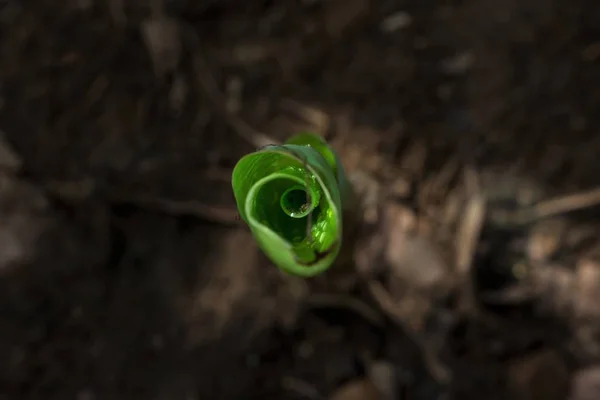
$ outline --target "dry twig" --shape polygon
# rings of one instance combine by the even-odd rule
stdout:
[[[465,181],[469,198],[467,202],[461,222],[458,228],[456,246],[456,265],[457,271],[461,277],[467,276],[470,272],[479,238],[484,222],[486,206],[484,197],[481,192],[476,172],[471,168],[465,169]]]
[[[578,211],[600,205],[600,188],[593,189],[556,197],[546,200],[542,200],[531,206],[519,209],[505,217],[511,223],[517,225],[525,225],[533,223],[539,220],[552,217],[571,212]]]
[[[149,195],[129,193],[123,194],[117,194],[110,195],[109,202],[119,204],[127,204],[163,213],[174,216],[182,216],[186,215],[213,222],[230,225],[236,225],[241,221],[237,210],[233,207],[205,204],[199,201],[193,200],[175,200],[162,198]]]
[[[229,225],[235,225],[240,223],[239,215],[235,207],[206,204],[196,200],[179,200],[169,199],[154,195],[142,193],[128,193],[106,190],[103,196],[109,203],[131,205],[148,210],[174,216],[190,216],[209,221]],[[88,179],[77,182],[63,182],[52,181],[44,183],[45,189],[55,197],[68,204],[77,203],[89,198],[98,192],[93,181]]]
[[[532,207],[532,213],[536,219],[540,219],[575,211],[600,205],[600,188],[597,188],[563,196],[556,197],[552,199],[541,201]]]
[[[472,168],[465,169],[465,184],[469,198],[461,221],[458,228],[456,246],[456,260],[455,260],[458,276],[458,281],[462,288],[461,293],[461,306],[468,314],[477,310],[473,290],[473,282],[471,278],[471,272],[473,261],[485,219],[486,206],[484,197],[481,192],[478,176]]]

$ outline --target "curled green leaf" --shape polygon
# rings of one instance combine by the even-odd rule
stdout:
[[[240,159],[233,171],[232,184],[234,194],[241,217],[248,225],[261,249],[279,268],[288,273],[305,277],[314,276],[328,269],[338,255],[342,239],[342,197],[349,189],[338,157],[322,138],[313,134],[303,133],[294,137],[284,144],[267,146]]]

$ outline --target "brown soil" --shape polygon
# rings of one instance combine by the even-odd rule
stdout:
[[[229,183],[230,171],[239,157],[256,148],[250,137],[260,131],[279,141],[307,127],[327,135],[353,172],[362,168],[385,184],[399,176],[388,171],[409,171],[413,195],[397,201],[420,216],[430,210],[417,200],[427,181],[443,173],[453,161],[481,172],[500,171],[487,187],[497,187],[510,175],[543,187],[544,198],[598,186],[600,83],[600,8],[596,0],[399,0],[340,0],[288,1],[230,0],[130,2],[123,0],[0,1],[0,131],[23,165],[3,168],[0,205],[0,260],[0,399],[327,399],[342,385],[367,375],[370,360],[384,361],[393,367],[398,399],[497,399],[540,396],[539,387],[549,385],[561,400],[561,377],[598,357],[589,347],[599,338],[567,318],[570,313],[552,302],[547,313],[529,305],[486,307],[495,322],[487,324],[478,317],[459,317],[445,337],[440,357],[453,373],[452,383],[444,384],[424,361],[423,350],[374,300],[359,277],[330,274],[308,282],[282,276],[256,249],[252,238],[238,220]],[[532,237],[531,229],[500,229],[492,223],[483,230],[474,266],[479,285],[498,290],[525,253],[511,250]],[[562,246],[552,261],[570,272],[595,245]],[[596,229],[599,214],[592,208],[568,216],[568,223]],[[377,314],[372,319],[346,303],[355,299]],[[447,202],[447,190],[427,198],[432,207]],[[559,374],[528,379],[527,368]],[[497,203],[515,203],[513,187]],[[460,173],[455,173],[447,185],[459,187]],[[537,353],[560,354],[558,361]]]

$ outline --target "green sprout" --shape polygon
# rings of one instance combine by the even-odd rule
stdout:
[[[242,157],[233,169],[232,186],[240,216],[248,225],[259,246],[269,259],[282,270],[287,273],[304,277],[311,277],[326,271],[336,259],[342,243],[342,204],[350,195],[350,188],[337,154],[321,137],[307,132],[295,136],[282,145],[270,145]]]

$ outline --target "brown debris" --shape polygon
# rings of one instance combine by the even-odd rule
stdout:
[[[189,300],[183,303],[187,307],[181,311],[188,322],[190,327],[188,340],[192,346],[211,340],[220,335],[222,330],[245,305],[252,307],[253,303],[249,303],[248,299],[257,295],[252,284],[256,281],[257,275],[256,269],[258,253],[254,241],[248,231],[238,230],[225,235],[221,239],[219,245],[221,251],[215,253],[208,262],[212,271],[209,282],[202,282]],[[245,254],[244,262],[240,263],[239,254]]]
[[[590,62],[592,62],[600,58],[600,42],[596,42],[592,44],[591,44],[583,49],[582,52],[582,57],[585,61]]]
[[[585,368],[575,373],[573,380],[571,393],[569,399],[570,400],[596,400],[600,398],[600,366],[590,366],[592,367]]]
[[[557,353],[551,350],[543,350],[539,352],[525,357],[517,361],[512,362],[508,370],[508,382],[509,398],[516,400],[565,400],[569,389],[569,374],[564,361]]]
[[[158,78],[162,78],[167,74],[175,71],[179,65],[182,50],[179,25],[177,21],[164,15],[155,15],[143,22],[140,29],[153,63],[155,73]]]
[[[562,218],[551,219],[540,221],[531,228],[527,245],[527,255],[530,261],[535,262],[545,262],[550,260],[560,248],[565,238],[567,226],[567,221]]]
[[[576,314],[579,318],[596,320],[600,324],[600,264],[592,260],[584,259],[578,263],[576,270],[576,288],[574,292],[575,300],[575,305]]]
[[[365,277],[370,294],[382,310],[386,314],[422,349],[425,364],[433,377],[440,382],[448,382],[452,374],[438,359],[438,354],[445,332],[426,332],[425,320],[435,312],[434,303],[445,296],[453,288],[454,282],[451,278],[451,271],[433,244],[425,237],[418,235],[416,231],[418,221],[411,211],[397,204],[389,203],[378,212],[379,218],[373,233],[357,246],[356,260],[358,270]]]
[[[227,225],[240,225],[242,222],[235,206],[221,205],[209,205],[196,200],[175,200],[142,193],[116,192],[110,195],[110,202],[114,204],[125,204],[134,205],[144,209],[153,210],[173,216],[193,216],[200,219],[211,221]]]
[[[367,15],[370,7],[370,0],[329,0],[326,4],[322,17],[322,22],[325,30],[330,37],[335,38],[340,37],[342,33],[350,28]]]
[[[291,377],[286,377],[282,379],[281,386],[287,391],[297,394],[305,398],[309,399],[320,400],[324,398],[314,386],[309,383],[297,378]]]
[[[456,255],[456,267],[460,275],[464,277],[469,274],[483,225],[485,217],[486,207],[485,200],[479,188],[478,178],[473,170],[467,170],[465,174],[467,181],[468,191],[471,192],[463,213],[462,221],[460,222],[457,234]]]
[[[19,181],[14,177],[0,172],[0,272],[3,273],[17,266],[29,262],[35,257],[37,241],[48,221],[45,212],[48,206],[47,201],[43,194],[34,187],[24,182]]]
[[[172,85],[169,92],[169,104],[173,112],[177,115],[181,113],[186,102],[188,96],[189,90],[188,84],[185,78],[180,74],[176,74]]]
[[[298,130],[299,132],[308,131],[324,136],[329,131],[331,123],[331,119],[328,113],[317,107],[301,103],[295,100],[287,98],[288,99],[282,99],[279,106],[285,111],[291,114],[305,124],[306,128]]]
[[[204,57],[202,43],[192,26],[184,26],[184,31],[191,40],[194,47],[190,50],[193,52],[193,62],[195,73],[199,83],[199,93],[205,93],[213,104],[217,113],[221,115],[224,119],[236,133],[240,137],[255,147],[258,148],[273,144],[279,144],[278,141],[264,133],[259,131],[251,126],[244,120],[235,113],[230,111],[227,106],[228,102],[227,96],[223,93],[214,77],[210,68]]]
[[[283,135],[290,137],[298,133],[305,132],[310,132],[321,136],[325,136],[330,128],[330,117],[326,112],[313,105],[307,104],[291,99],[282,99],[278,107],[280,112],[271,119],[265,129],[266,132],[275,137],[279,137]]]
[[[379,205],[382,197],[380,184],[377,180],[364,171],[359,170],[348,173],[348,178],[359,200],[361,205],[360,209],[363,213],[361,221],[367,224],[374,224],[378,221],[379,215]]]
[[[460,302],[459,307],[463,313],[470,314],[479,313],[480,309],[475,298],[472,276],[472,268],[482,229],[484,225],[486,214],[486,200],[482,192],[480,179],[477,173],[471,168],[467,168],[464,173],[467,201],[462,217],[459,221],[456,235],[455,254],[455,262],[458,284],[461,286],[460,291]]]
[[[537,219],[549,217],[583,209],[600,205],[600,188],[595,188],[589,190],[578,192],[541,201],[533,206],[532,213]]]
[[[427,316],[432,315],[431,300],[416,291],[405,291],[400,298],[396,292],[392,295],[384,285],[375,280],[370,280],[367,284],[369,292],[384,313],[402,329],[421,350],[426,369],[438,383],[448,384],[452,377],[450,369],[440,361],[439,356],[440,347],[443,342],[446,331],[434,332],[426,332],[424,324]]]
[[[371,381],[378,390],[381,395],[381,400],[393,400],[398,399],[399,391],[399,386],[397,380],[396,370],[391,363],[384,361],[374,361],[368,367],[368,375]]]
[[[192,216],[199,219],[220,223],[226,225],[234,226],[242,224],[238,211],[234,204],[206,204],[201,201],[193,199],[187,200],[169,198],[156,193],[147,193],[126,187],[127,189],[111,188],[106,195],[108,201],[115,205],[131,205],[151,211],[173,216]],[[97,190],[95,182],[90,177],[79,180],[69,181],[59,181],[49,180],[44,183],[44,188],[53,196],[68,204],[76,205],[91,198]],[[207,177],[211,179],[220,179],[220,177]],[[208,170],[205,174],[210,175]]]
[[[399,207],[390,207],[384,218],[388,221],[395,221],[390,226],[390,231],[385,251],[385,260],[391,268],[391,279],[396,280],[418,291],[429,293],[437,293],[441,298],[445,295],[447,288],[447,281],[449,273],[447,264],[443,261],[439,251],[427,238],[407,233],[416,220],[410,211]]]
[[[362,379],[351,381],[338,388],[329,398],[329,400],[384,400],[380,392],[369,378]]]
[[[423,176],[424,172],[425,164],[427,160],[428,152],[426,144],[421,140],[415,140],[410,146],[403,154],[399,169],[408,171],[415,176],[419,177]]]
[[[0,131],[0,168],[4,168],[12,171],[16,171],[20,169],[23,163],[20,157],[6,140],[4,132]]]
[[[531,280],[534,290],[535,298],[539,299],[542,311],[565,316],[571,315],[573,308],[573,296],[576,285],[575,277],[573,273],[569,268],[558,265],[539,265],[531,270]]]
[[[412,22],[412,17],[409,13],[405,12],[399,11],[388,16],[380,22],[380,27],[383,32],[390,33],[394,32],[401,29],[404,29],[410,26]]]
[[[96,386],[118,397],[132,388],[145,398],[291,398],[280,392],[289,388],[294,397],[323,400],[339,382],[337,374],[318,374],[313,365],[296,358],[302,345],[313,341],[302,332],[316,322],[317,335],[336,333],[326,345],[354,359],[357,347],[408,366],[417,395],[405,398],[437,398],[424,386],[432,386],[413,356],[402,351],[414,341],[422,348],[431,376],[468,388],[460,400],[487,399],[480,389],[497,391],[507,367],[497,354],[522,354],[503,338],[533,328],[536,342],[561,346],[563,332],[574,335],[588,355],[599,350],[599,260],[586,251],[597,237],[596,217],[584,222],[593,229],[573,240],[569,211],[597,206],[597,193],[576,191],[593,184],[597,122],[592,115],[600,98],[586,91],[598,77],[592,61],[599,61],[600,48],[588,35],[579,35],[593,2],[515,1],[443,2],[444,4],[392,4],[365,0],[304,0],[299,2],[71,0],[66,10],[52,2],[22,7],[19,1],[3,1],[2,125],[20,155],[0,140],[0,267],[17,265],[36,253],[35,238],[45,214],[68,215],[59,222],[82,241],[67,239],[66,247],[91,255],[72,269],[69,257],[41,260],[18,277],[7,275],[2,332],[11,367],[4,382],[10,397],[34,397],[52,387],[59,397],[101,397]],[[336,271],[312,281],[284,277],[261,256],[245,228],[240,230],[229,183],[199,185],[181,172],[205,176],[204,165],[228,171],[244,151],[274,142],[262,127],[271,126],[277,140],[307,128],[345,145],[339,149],[357,187],[366,212],[355,210],[365,227],[356,252],[357,272],[348,267],[346,274],[355,280],[340,290],[323,290],[313,297],[314,286],[341,287]],[[518,300],[498,310],[501,328],[488,326],[479,338],[479,319],[463,316],[451,340],[446,341],[436,317],[444,311],[455,317],[454,301],[443,296],[467,283],[479,259],[498,240],[500,273],[515,281],[514,298],[535,304],[524,312]],[[512,398],[549,398],[561,392],[564,383],[563,359],[530,354],[510,366]],[[332,398],[403,399],[391,387],[392,366],[371,366],[366,377],[340,388]],[[478,175],[497,164],[500,173],[472,192],[452,187],[464,161],[477,161]],[[519,183],[521,172],[504,179],[514,164],[560,193],[576,194],[546,201]],[[25,160],[24,176],[43,181],[44,188],[60,199],[60,210],[46,210],[43,194],[11,175]],[[161,257],[161,269],[186,282],[166,298],[154,294],[168,283],[147,273]],[[573,400],[598,399],[595,379],[574,379]],[[154,153],[131,177],[119,171],[150,142]],[[473,377],[460,374],[473,355],[486,366]],[[182,350],[188,338],[191,345],[211,339],[202,352]],[[238,352],[235,345],[256,333],[266,333]],[[260,330],[275,320],[294,332]],[[319,307],[344,308],[353,312],[341,313],[315,311]],[[144,43],[130,37],[130,28],[139,27]],[[509,216],[497,237],[497,216]],[[314,363],[327,363],[329,354],[315,354]],[[540,333],[551,315],[558,325]],[[57,277],[52,265],[68,262]],[[199,255],[194,243],[211,243]],[[146,44],[147,65],[138,59]],[[239,146],[231,132],[251,145]],[[353,364],[344,379],[358,374]],[[479,237],[486,218],[485,242]],[[429,166],[445,165],[432,175]]]
[[[282,46],[279,42],[271,42],[267,40],[251,41],[246,40],[236,44],[226,51],[223,51],[220,55],[224,60],[224,62],[228,62],[246,67],[249,67],[272,57],[279,52]]]
[[[466,73],[472,67],[475,62],[475,56],[470,52],[469,51],[458,53],[449,58],[444,60],[441,64],[441,68],[443,72],[449,75],[460,75]]]
[[[359,315],[374,326],[383,326],[383,316],[377,311],[357,298],[346,296],[339,294],[327,294],[312,293],[306,300],[307,305],[312,308],[317,308],[338,307],[352,311]]]

